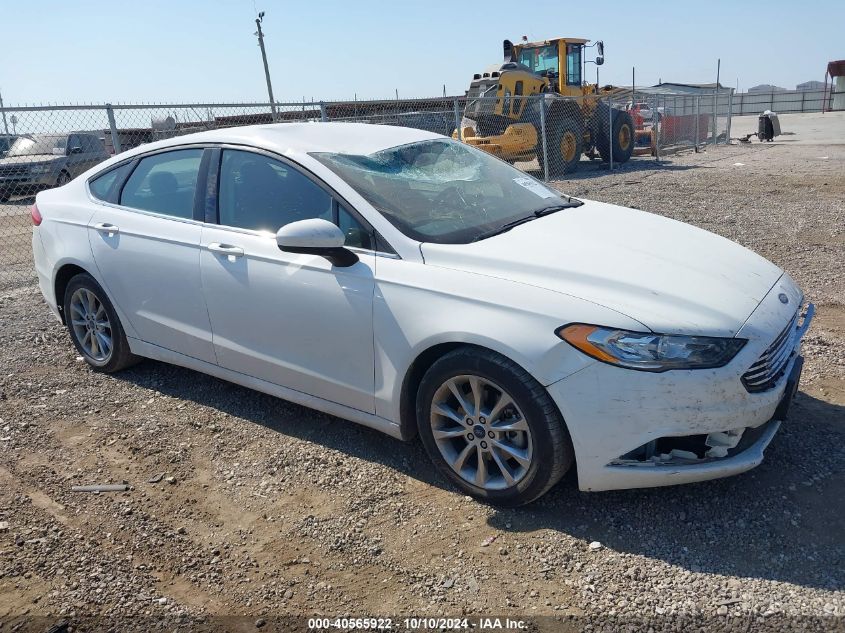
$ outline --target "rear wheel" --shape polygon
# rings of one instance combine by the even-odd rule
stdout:
[[[546,390],[522,368],[508,359],[488,350],[466,347],[457,349],[438,360],[424,376],[417,395],[417,417],[420,435],[427,452],[439,470],[454,484],[468,494],[504,506],[522,505],[539,497],[560,480],[573,461],[571,442],[563,420]]]
[[[565,174],[574,172],[577,168],[583,151],[583,131],[578,121],[571,119],[563,119],[550,125],[547,132],[546,147],[548,158],[548,176],[553,177],[559,177]],[[538,161],[540,165],[541,172],[545,174],[545,162],[541,145],[538,149]]]
[[[132,354],[122,326],[112,305],[101,286],[88,273],[80,273],[72,278],[66,287],[63,304],[65,320],[72,341],[80,354],[91,367],[98,371],[109,373],[118,371],[138,362],[140,358]]]
[[[596,131],[596,146],[603,161],[609,163],[611,156],[611,144],[613,161],[621,164],[627,162],[633,154],[635,143],[635,127],[631,115],[627,112],[614,109],[612,117],[612,130],[609,138],[608,136],[609,116],[608,111],[610,107],[602,103],[596,108],[596,118],[594,124]]]

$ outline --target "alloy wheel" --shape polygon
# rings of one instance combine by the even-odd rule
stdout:
[[[492,381],[475,375],[460,375],[447,379],[435,392],[431,405],[430,422],[435,443],[444,459],[453,471],[468,483],[486,490],[500,490],[512,487],[525,477],[531,465],[533,453],[533,440],[527,420],[511,396]]]
[[[69,317],[74,334],[85,354],[98,363],[106,363],[111,356],[113,347],[112,338],[112,327],[105,306],[93,292],[86,288],[78,288],[71,297]]]

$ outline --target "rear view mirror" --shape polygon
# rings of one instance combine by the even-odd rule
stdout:
[[[276,241],[279,249],[285,252],[315,254],[326,258],[334,265],[344,267],[350,266],[358,261],[357,255],[344,247],[345,237],[339,227],[325,219],[315,218],[290,223],[280,228],[276,235]]]

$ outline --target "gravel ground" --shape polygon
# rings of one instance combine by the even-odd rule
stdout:
[[[435,473],[418,442],[404,444],[364,428],[183,369],[148,361],[113,377],[89,372],[33,287],[0,290],[0,631],[43,630],[64,619],[86,630],[119,629],[293,630],[294,624],[275,620],[287,615],[502,616],[527,618],[533,630],[713,630],[844,630],[845,531],[843,457],[845,415],[845,147],[794,147],[751,145],[676,156],[659,168],[643,160],[611,173],[588,167],[560,187],[576,195],[642,208],[695,224],[753,248],[790,272],[820,309],[806,344],[807,360],[801,393],[760,468],[731,479],[673,488],[581,494],[571,475],[538,502],[518,510],[497,510],[456,493]],[[72,485],[124,481],[132,487],[126,493],[71,493]]]

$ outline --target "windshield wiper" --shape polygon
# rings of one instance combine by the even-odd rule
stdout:
[[[534,211],[534,215],[537,217],[541,217],[564,209],[578,207],[584,204],[582,201],[574,199],[570,197],[566,203],[551,205]]]
[[[473,238],[470,242],[475,242],[506,232],[514,227],[538,218],[539,216],[533,214],[506,223],[494,229],[482,233]]]
[[[516,226],[523,224],[530,221],[556,212],[565,209],[581,206],[583,202],[570,198],[568,203],[552,205],[536,210],[530,215],[506,223],[494,229],[481,233],[471,240],[471,242],[476,242],[508,231]]]

